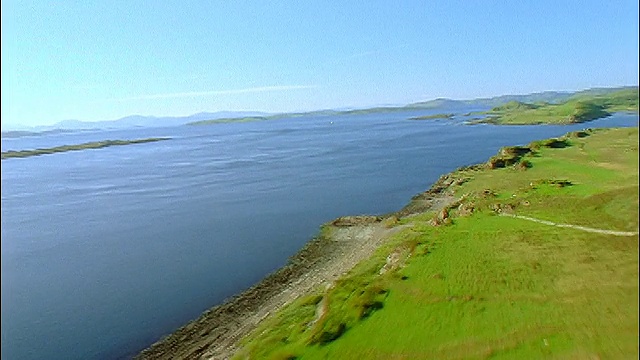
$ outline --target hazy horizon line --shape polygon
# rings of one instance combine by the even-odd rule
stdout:
[[[639,84],[633,85],[603,86],[597,86],[585,88],[578,90],[547,90],[516,94],[514,93],[468,98],[440,97],[436,97],[426,100],[421,100],[402,103],[394,103],[374,104],[358,106],[341,106],[318,108],[307,110],[273,111],[255,110],[204,110],[191,113],[184,115],[151,115],[133,114],[127,115],[113,119],[93,120],[67,119],[59,120],[49,124],[27,125],[20,123],[9,123],[1,122],[12,127],[33,128],[54,126],[62,122],[69,121],[73,121],[89,123],[104,122],[113,122],[131,117],[164,118],[162,117],[184,118],[205,113],[219,113],[223,112],[238,113],[262,113],[268,115],[276,115],[292,113],[300,113],[331,110],[338,111],[343,111],[372,108],[377,107],[399,107],[417,103],[439,100],[467,101],[493,99],[504,96],[523,96],[547,93],[551,92],[562,93],[575,93],[590,90],[624,88],[639,88]],[[298,90],[318,88],[320,86],[314,85],[277,85],[228,90],[222,90],[195,92],[167,93],[136,96],[124,98],[105,99],[102,101],[124,101],[150,99],[157,99],[177,97],[202,96],[209,96],[214,95],[277,91]]]

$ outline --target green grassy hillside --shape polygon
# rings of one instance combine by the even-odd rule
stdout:
[[[563,124],[584,122],[608,116],[613,112],[622,111],[638,112],[638,88],[633,89],[626,89],[607,94],[600,94],[580,93],[561,103],[539,103],[531,104],[514,101],[495,107],[487,113],[488,117],[483,122],[498,124],[518,125],[525,124]]]
[[[264,321],[260,328],[242,342],[243,346],[236,358],[299,359],[486,359],[547,358],[570,359],[602,358],[613,359],[637,358],[638,348],[638,128],[624,128],[573,133],[563,138],[536,142],[524,147],[505,148],[485,165],[462,169],[449,175],[447,193],[459,200],[440,211],[387,219],[386,224],[400,229],[377,253],[330,287],[298,300]],[[566,227],[537,222],[529,219],[583,227]],[[602,230],[626,231],[633,234],[605,234]]]

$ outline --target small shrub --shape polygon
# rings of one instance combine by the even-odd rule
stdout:
[[[522,160],[524,161],[520,161],[517,165],[516,163],[516,168],[519,170],[526,170],[532,167],[533,165],[530,161],[526,160]]]
[[[347,329],[346,324],[341,323],[330,326],[325,326],[323,330],[312,336],[310,340],[310,344],[314,344],[325,345],[339,338]]]

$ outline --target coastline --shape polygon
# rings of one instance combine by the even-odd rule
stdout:
[[[310,241],[280,269],[268,275],[264,279],[241,293],[206,311],[196,319],[191,321],[137,354],[136,359],[171,359],[175,358],[198,359],[229,359],[239,350],[238,342],[259,326],[260,322],[286,305],[303,296],[313,294],[314,290],[331,287],[334,282],[346,274],[360,262],[369,258],[396,232],[404,229],[407,225],[396,225],[398,220],[427,212],[438,212],[434,220],[446,222],[448,211],[461,204],[465,197],[459,198],[455,197],[455,189],[469,180],[461,172],[500,168],[519,164],[522,156],[533,148],[564,148],[569,137],[581,138],[589,135],[592,130],[570,132],[561,137],[535,141],[526,146],[515,146],[502,148],[485,162],[459,168],[443,175],[427,190],[412,197],[406,206],[398,211],[377,216],[345,216],[323,224],[318,235]],[[527,161],[523,161],[520,167],[527,167]]]
[[[361,261],[370,257],[389,237],[403,228],[402,226],[388,227],[386,223],[427,211],[438,211],[452,204],[457,200],[448,189],[461,183],[453,176],[458,170],[478,168],[484,164],[479,164],[460,168],[442,176],[427,190],[414,196],[403,208],[393,213],[377,216],[349,216],[341,217],[321,225],[319,235],[312,239],[281,268],[277,270],[246,290],[207,310],[198,317],[143,350],[133,358],[138,359],[166,359],[183,358],[228,359],[236,352],[238,341],[255,329],[262,320],[289,303],[323,285],[327,286],[350,270]]]

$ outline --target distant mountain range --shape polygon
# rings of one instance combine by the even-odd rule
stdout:
[[[505,95],[488,98],[481,98],[469,100],[455,100],[443,98],[422,102],[414,103],[404,106],[414,108],[432,108],[449,107],[454,108],[460,106],[467,106],[471,105],[493,107],[505,104],[512,101],[516,101],[524,103],[536,103],[540,102],[557,103],[565,101],[572,97],[585,96],[603,95],[626,89],[630,89],[639,88],[636,86],[622,86],[624,87],[606,88],[595,88],[574,92],[548,91],[522,95]]]
[[[458,100],[443,98],[409,104],[402,106],[385,106],[355,109],[323,110],[307,112],[272,114],[262,112],[242,111],[238,112],[234,111],[204,112],[188,116],[176,117],[162,117],[134,115],[115,120],[90,122],[77,120],[65,120],[49,126],[27,127],[14,127],[2,132],[2,138],[33,135],[45,132],[108,129],[122,129],[140,127],[159,127],[178,126],[188,124],[209,124],[234,121],[251,120],[264,120],[272,118],[284,118],[305,116],[342,115],[376,113],[402,111],[414,109],[430,109],[445,108],[453,110],[459,108],[471,106],[494,107],[513,101],[528,103],[544,102],[553,103],[563,102],[572,97],[586,95],[597,95],[606,94],[624,89],[637,88],[637,85],[612,88],[596,88],[575,92],[548,91],[523,95],[505,95],[488,98],[481,98],[469,100]]]
[[[58,122],[52,125],[31,127],[21,126],[13,126],[2,132],[4,138],[10,133],[16,135],[23,133],[22,136],[27,135],[34,135],[34,133],[58,131],[59,130],[86,130],[109,129],[122,129],[140,127],[157,127],[180,126],[191,122],[205,120],[234,117],[259,116],[269,115],[263,112],[239,111],[221,111],[219,112],[203,112],[187,116],[168,117],[145,116],[135,115],[129,116],[115,120],[97,121],[66,120]]]
[[[514,101],[525,103],[560,103],[572,98],[584,96],[604,95],[626,89],[633,89],[638,87],[630,86],[625,87],[607,88],[597,88],[574,92],[565,92],[551,91],[522,95],[506,95],[489,98],[481,98],[470,100],[457,100],[442,98],[399,106],[385,106],[356,109],[324,110],[305,112],[286,113],[263,116],[257,116],[235,117],[201,120],[191,122],[186,125],[209,125],[232,122],[247,122],[299,117],[306,116],[333,116],[366,114],[400,112],[410,110],[437,109],[445,109],[449,112],[459,109],[467,109],[470,107],[484,107],[488,109]]]

